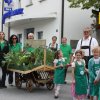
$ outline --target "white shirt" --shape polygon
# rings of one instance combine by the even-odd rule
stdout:
[[[94,58],[94,60],[95,64],[99,64],[100,62],[100,57],[97,59]]]
[[[76,62],[80,65],[82,65],[82,61],[83,62],[85,66],[85,60],[84,59],[80,59],[82,60]],[[76,61],[72,62],[71,66],[74,67],[75,67],[75,62]]]
[[[90,41],[91,37],[90,35],[88,39],[84,39],[83,37],[83,41],[81,38],[80,40],[79,40],[75,51],[79,50],[80,48],[81,50],[81,46],[88,46],[89,46]],[[93,55],[92,53],[92,49],[97,46],[98,46],[98,43],[96,39],[94,38],[93,37],[91,42],[90,49],[91,47],[90,51],[90,54]],[[88,56],[89,56],[89,49],[83,49],[83,50],[85,54],[83,55]],[[82,45],[81,44],[81,40],[82,40]]]
[[[99,70],[98,74],[95,80],[100,80],[100,70]]]
[[[60,61],[65,62],[65,58],[60,58],[62,59],[54,59],[54,63],[57,64],[59,60]]]

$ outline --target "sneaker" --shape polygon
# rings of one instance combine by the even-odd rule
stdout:
[[[9,86],[13,86],[13,84],[9,84]]]
[[[89,96],[88,94],[87,99],[90,99],[90,95]]]
[[[66,80],[64,83],[65,84],[67,84]]]
[[[60,98],[58,96],[54,96],[55,99]]]

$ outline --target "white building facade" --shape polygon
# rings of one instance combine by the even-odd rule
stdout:
[[[92,21],[91,17],[90,19],[91,11],[92,10],[82,10],[79,8],[69,8],[69,2],[68,4],[67,0],[64,0],[64,19],[62,17],[62,2],[63,0],[11,0],[13,1],[11,4],[12,10],[18,9],[19,8],[23,8],[23,14],[15,15],[5,19],[5,23],[3,28],[5,32],[6,33],[10,32],[10,35],[15,34],[17,34],[21,40],[25,40],[27,38],[27,34],[30,32],[33,32],[34,34],[34,38],[37,39],[46,39],[47,46],[51,41],[51,37],[55,35],[58,38],[57,41],[59,43],[61,42],[61,38],[62,36],[67,37],[69,44],[71,40],[79,40],[82,36],[82,32],[84,27],[89,26],[91,25]],[[64,21],[64,25],[62,28],[62,21]],[[6,2],[4,5],[7,6]],[[6,13],[5,11],[4,13]]]

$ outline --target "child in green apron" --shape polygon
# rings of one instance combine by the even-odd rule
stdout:
[[[86,61],[82,60],[83,53],[82,50],[79,50],[75,52],[75,60],[72,64],[72,70],[73,82],[75,85],[75,97],[73,97],[77,100],[84,100],[86,98],[87,92],[87,80],[86,73],[84,73],[88,70],[85,68],[85,62]]]
[[[64,60],[63,55],[61,51],[59,49],[55,54],[54,65],[55,69],[54,73],[54,77],[55,91],[55,98],[58,98],[60,89],[62,84],[64,84],[65,68],[64,69],[65,58]]]
[[[97,84],[99,81],[99,85],[100,83],[100,69],[97,76],[95,79],[94,84]],[[100,85],[99,86],[99,95],[98,100],[100,100]]]
[[[90,93],[90,100],[94,100],[94,96],[96,96],[96,100],[98,100],[98,96],[100,95],[99,93],[100,83],[99,81],[96,85],[95,82],[95,80],[97,76],[100,69],[100,59],[99,54],[100,52],[99,47],[96,47],[92,50],[93,54],[94,57],[90,59],[88,64],[89,68],[89,79]]]

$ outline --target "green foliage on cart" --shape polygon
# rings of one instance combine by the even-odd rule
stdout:
[[[15,52],[17,53],[13,52],[9,52],[9,53],[5,55],[5,61],[2,62],[4,66],[5,63],[7,63],[8,68],[13,69],[24,71],[30,70],[39,66],[43,65],[44,63],[44,48],[40,47],[39,48],[35,48],[34,51],[35,52],[30,52],[26,51],[22,52]],[[49,49],[46,48],[46,65],[52,66],[53,64],[54,56],[54,52]]]
[[[36,64],[43,65],[44,63],[44,48],[40,47],[38,49],[37,47],[34,51],[35,61],[34,65],[38,65]],[[46,64],[52,66],[53,64],[54,56],[54,52],[52,51],[50,50],[52,49],[46,49]]]

